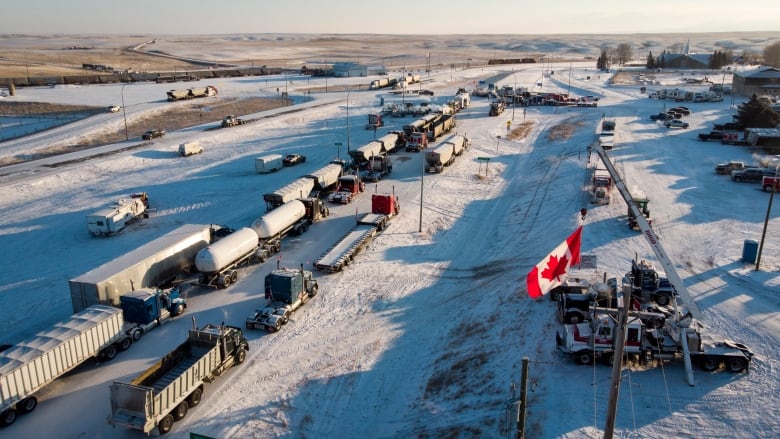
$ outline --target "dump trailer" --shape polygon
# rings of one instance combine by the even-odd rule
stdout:
[[[315,183],[313,179],[309,177],[302,177],[292,182],[273,192],[264,194],[263,197],[266,204],[267,211],[270,211],[290,201],[301,198],[308,197],[314,188]]]
[[[396,147],[398,146],[399,142],[399,132],[390,132],[376,140],[382,144],[382,151],[387,153],[391,153],[396,151]]]
[[[299,308],[305,304],[318,293],[318,284],[310,271],[304,271],[302,267],[298,270],[283,268],[274,270],[265,277],[264,285],[265,289],[265,306],[256,310],[253,314],[246,319],[246,329],[264,328],[269,332],[277,332],[284,325],[288,323],[291,315]]]
[[[86,220],[87,230],[94,236],[108,236],[116,234],[133,222],[143,217],[148,217],[148,194],[144,192],[132,194],[129,198],[120,199],[114,202],[109,206],[86,216]]]
[[[78,312],[94,304],[120,306],[120,296],[135,289],[163,287],[169,285],[182,274],[190,271],[194,264],[196,254],[211,243],[221,230],[218,226],[191,224],[181,226],[166,234],[131,251],[111,260],[96,268],[69,281],[69,285],[73,311]]]
[[[281,250],[281,239],[290,234],[299,235],[307,231],[309,226],[329,215],[329,210],[319,198],[302,198],[297,200],[293,200],[257,219],[252,223],[252,227],[259,239],[258,247],[254,254],[260,262],[264,262],[274,254]]]
[[[5,426],[12,424],[19,414],[29,413],[36,408],[38,402],[35,394],[61,376],[88,360],[108,361],[114,358],[118,351],[127,350],[133,341],[123,332],[123,318],[121,309],[103,305],[94,305],[75,314],[65,321],[58,323],[28,339],[0,352],[0,425]]]
[[[335,187],[344,170],[344,162],[335,160],[334,161],[322,168],[312,173],[305,176],[312,179],[314,181],[314,185],[311,195],[317,197]]]
[[[434,149],[430,150],[425,153],[425,159],[427,164],[426,169],[427,172],[436,173],[442,172],[444,167],[450,165],[454,160],[454,144],[444,142]]]
[[[159,435],[167,433],[172,429],[174,422],[183,419],[191,407],[195,407],[201,402],[205,383],[209,383],[233,366],[244,362],[249,348],[248,343],[240,328],[229,326],[209,324],[200,329],[191,329],[185,342],[169,353],[148,369],[129,381],[114,381],[110,387],[111,413],[107,421],[112,425],[140,431],[149,434],[156,430]]]
[[[249,263],[258,248],[258,237],[256,232],[251,228],[244,227],[231,233],[202,249],[195,255],[195,266],[200,274],[198,280],[198,285],[226,288],[238,279],[238,268]]]
[[[460,156],[466,148],[467,149],[470,145],[470,140],[463,135],[455,134],[449,136],[442,140],[442,144],[448,143],[453,145],[453,154],[456,156]]]
[[[352,159],[352,167],[356,169],[364,168],[370,157],[381,154],[383,147],[383,143],[376,141],[372,141],[356,149],[349,151],[349,154]]]
[[[372,194],[372,212],[357,218],[355,227],[348,232],[333,246],[315,261],[313,265],[320,271],[336,272],[341,270],[352,261],[355,256],[367,245],[372,241],[376,234],[382,231],[387,227],[389,220],[400,212],[400,206],[397,196],[392,195]]]

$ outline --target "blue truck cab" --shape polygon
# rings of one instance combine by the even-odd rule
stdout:
[[[139,340],[147,331],[163,323],[169,319],[183,313],[186,308],[186,301],[181,296],[180,290],[175,287],[167,290],[141,289],[130,292],[120,296],[120,306],[123,312],[126,333],[135,341]]]

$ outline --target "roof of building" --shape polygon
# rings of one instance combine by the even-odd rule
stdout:
[[[771,79],[780,78],[780,69],[772,67],[762,66],[757,69],[748,71],[738,72],[734,72],[734,76],[735,75],[747,78],[758,79]]]

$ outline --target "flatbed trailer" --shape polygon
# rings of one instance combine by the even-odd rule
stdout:
[[[317,270],[335,272],[343,270],[364,247],[373,240],[375,236],[386,228],[390,219],[401,211],[396,195],[386,195],[372,194],[372,213],[365,214],[357,220],[354,228],[349,231],[327,251],[315,261],[313,265]]]

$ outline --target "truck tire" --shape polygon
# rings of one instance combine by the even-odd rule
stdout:
[[[713,371],[717,369],[720,365],[720,361],[716,357],[710,356],[704,356],[700,361],[700,366],[703,370],[708,371]]]
[[[188,403],[187,401],[183,401],[175,408],[173,412],[173,416],[175,421],[179,421],[183,419],[187,414],[189,407]]]
[[[163,435],[168,433],[172,429],[174,422],[174,418],[172,414],[167,414],[158,424],[158,431],[159,435]]]
[[[103,360],[108,361],[109,361],[116,357],[117,353],[117,348],[116,346],[112,344],[101,351],[99,355]]]
[[[565,323],[570,324],[577,324],[582,323],[584,319],[583,319],[582,315],[578,312],[571,311],[566,314],[564,318]]]
[[[16,406],[19,413],[24,414],[32,412],[36,408],[38,403],[37,398],[33,396],[22,399]]]
[[[238,272],[236,271],[232,271],[230,274],[231,283],[235,283],[237,281],[238,277]]]
[[[732,372],[740,372],[746,368],[746,364],[744,359],[735,357],[733,358],[729,358],[726,362],[726,367]]]
[[[315,297],[318,293],[318,285],[316,284],[315,283],[312,287],[310,292],[309,293],[309,297]]]
[[[133,341],[137,341],[141,339],[144,334],[144,330],[141,328],[136,328],[131,331],[131,337]]]
[[[191,393],[187,399],[188,403],[190,407],[195,407],[201,402],[202,396],[202,391],[203,393],[202,387],[198,387]]]
[[[584,365],[588,365],[592,364],[593,360],[593,356],[590,351],[586,351],[578,353],[576,359],[579,364]]]
[[[218,286],[223,289],[224,289],[228,288],[231,283],[231,279],[230,275],[223,275],[218,281]]]
[[[117,345],[120,351],[125,351],[130,348],[130,347],[132,343],[132,339],[129,337],[124,337]]]
[[[243,347],[239,347],[239,349],[237,353],[236,352],[235,363],[237,364],[241,364],[245,361],[246,357],[246,351]]]
[[[661,306],[665,306],[669,304],[670,300],[670,297],[666,295],[656,295],[654,300],[657,304]]]
[[[185,307],[182,303],[177,303],[179,304],[176,304],[173,310],[173,316],[178,316],[182,314],[183,314]]]
[[[0,414],[0,426],[9,426],[15,422],[17,416],[17,412],[13,408],[9,408]]]

